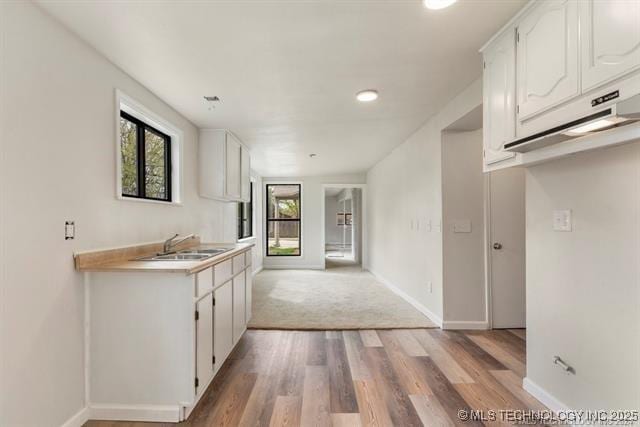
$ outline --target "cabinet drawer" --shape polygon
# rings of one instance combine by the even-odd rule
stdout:
[[[245,254],[241,254],[236,256],[233,258],[233,273],[236,274],[245,268]]]
[[[245,253],[245,266],[247,266],[247,267],[252,265],[252,251],[250,250],[246,252]]]
[[[205,270],[200,272],[196,275],[197,297],[201,296],[209,290],[213,288],[213,268],[209,268]]]
[[[231,278],[233,274],[232,268],[233,264],[231,259],[230,259],[214,266],[214,273],[213,277],[215,286],[219,286],[223,284]]]

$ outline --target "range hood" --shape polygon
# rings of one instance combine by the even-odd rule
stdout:
[[[598,132],[633,123],[640,120],[640,93],[625,100],[621,101],[597,112],[555,127],[505,144],[504,151],[523,153],[573,139],[591,135]],[[609,99],[599,100],[601,104],[620,95],[616,92],[608,95]]]

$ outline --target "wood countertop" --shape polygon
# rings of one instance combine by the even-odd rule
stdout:
[[[251,243],[222,244],[212,243],[200,243],[198,238],[191,243],[180,247],[179,249],[188,249],[196,247],[204,249],[227,248],[233,248],[228,251],[212,257],[201,260],[159,261],[141,261],[135,259],[158,253],[156,244],[149,244],[98,251],[93,251],[74,254],[76,270],[83,272],[156,272],[194,274],[234,257],[249,250],[255,244]]]

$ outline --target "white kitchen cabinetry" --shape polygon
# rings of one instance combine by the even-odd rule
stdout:
[[[214,313],[214,352],[216,360],[214,371],[217,372],[233,348],[234,344],[233,325],[233,294],[232,281],[230,280],[215,290],[214,296],[215,300]]]
[[[240,339],[246,328],[246,315],[245,310],[246,298],[245,291],[246,293],[245,284],[245,270],[235,276],[233,280],[233,336],[234,342]]]
[[[252,280],[253,274],[250,266],[248,266],[245,272],[245,300],[246,298],[245,307],[245,323],[248,324],[251,319],[252,315]]]
[[[579,94],[578,29],[578,9],[576,0],[550,0],[538,3],[522,20],[517,26],[517,68],[518,90],[518,120],[523,121]]]
[[[251,303],[250,286],[245,279],[252,276],[245,261],[251,257],[251,247],[242,247],[230,258],[193,274],[175,271],[99,271],[86,273],[88,312],[89,401],[92,417],[97,419],[131,421],[177,422],[187,418],[246,330],[247,302]]]
[[[483,97],[483,121],[484,161],[486,166],[514,157],[515,153],[506,152],[502,149],[504,144],[511,141],[515,138],[515,92],[516,88],[515,75],[515,29],[507,30],[490,48],[484,52]]]
[[[195,322],[196,338],[196,376],[197,380],[196,391],[197,396],[201,396],[214,375],[214,370],[213,357],[214,353],[213,332],[213,302],[212,293],[208,293],[196,303],[196,318]],[[211,269],[207,269],[206,272],[211,273]]]
[[[249,196],[245,188],[250,180],[250,154],[246,147],[232,134],[225,130],[201,130],[199,136],[199,192],[202,197],[226,201],[249,201]]]
[[[640,67],[640,1],[627,1],[613,0],[609,1],[591,0],[582,0],[580,4],[580,25],[582,49],[582,91],[586,91],[612,80]]]

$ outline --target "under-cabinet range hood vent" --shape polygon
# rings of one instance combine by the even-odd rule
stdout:
[[[506,151],[523,153],[584,136],[590,135],[598,132],[633,123],[640,120],[640,94],[639,94],[610,106],[602,110],[558,126],[505,144],[503,149]],[[592,101],[593,107],[620,96],[617,91]]]

